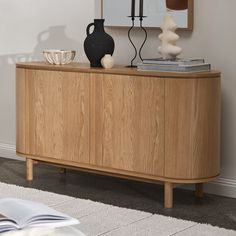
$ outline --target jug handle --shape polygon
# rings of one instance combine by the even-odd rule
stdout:
[[[90,30],[91,26],[94,26],[94,23],[90,23],[87,27],[86,32],[87,32],[87,36],[90,35]]]
[[[43,36],[48,34],[48,36],[50,32],[48,31],[50,30],[46,30],[44,31],[43,31],[39,33],[37,39],[38,37],[38,42],[43,42],[44,40],[43,41]]]

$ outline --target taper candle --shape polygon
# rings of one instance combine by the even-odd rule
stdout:
[[[131,17],[135,17],[135,0],[131,0]]]
[[[143,17],[143,0],[140,0],[139,5],[139,16],[142,17]]]

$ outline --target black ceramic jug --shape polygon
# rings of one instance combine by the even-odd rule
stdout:
[[[104,27],[104,19],[94,19],[94,23],[89,24],[87,27],[87,37],[84,42],[84,47],[85,53],[88,58],[90,62],[90,66],[93,67],[102,67],[101,62],[101,60],[105,54],[113,54],[115,45],[113,39],[110,35],[105,32]],[[90,29],[93,25],[94,27],[94,31],[90,34]]]

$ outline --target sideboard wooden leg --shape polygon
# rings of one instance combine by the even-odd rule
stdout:
[[[60,168],[60,174],[66,174],[67,173],[67,169],[65,168]]]
[[[204,194],[203,187],[203,183],[197,183],[195,186],[195,193],[196,197],[202,198]]]
[[[169,182],[165,182],[164,191],[164,207],[167,208],[172,208],[173,206],[173,184]]]
[[[34,161],[32,159],[28,158],[26,160],[26,175],[27,181],[32,181],[33,179],[33,167]]]

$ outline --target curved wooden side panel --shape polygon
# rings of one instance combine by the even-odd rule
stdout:
[[[219,174],[220,158],[220,78],[207,78],[205,79],[166,79],[165,82],[165,177],[171,178],[188,179],[208,178]]]
[[[19,152],[26,153],[26,125],[27,121],[26,116],[26,108],[25,104],[26,100],[26,92],[25,73],[25,69],[19,69],[19,67],[16,71],[16,119],[16,150]]]

